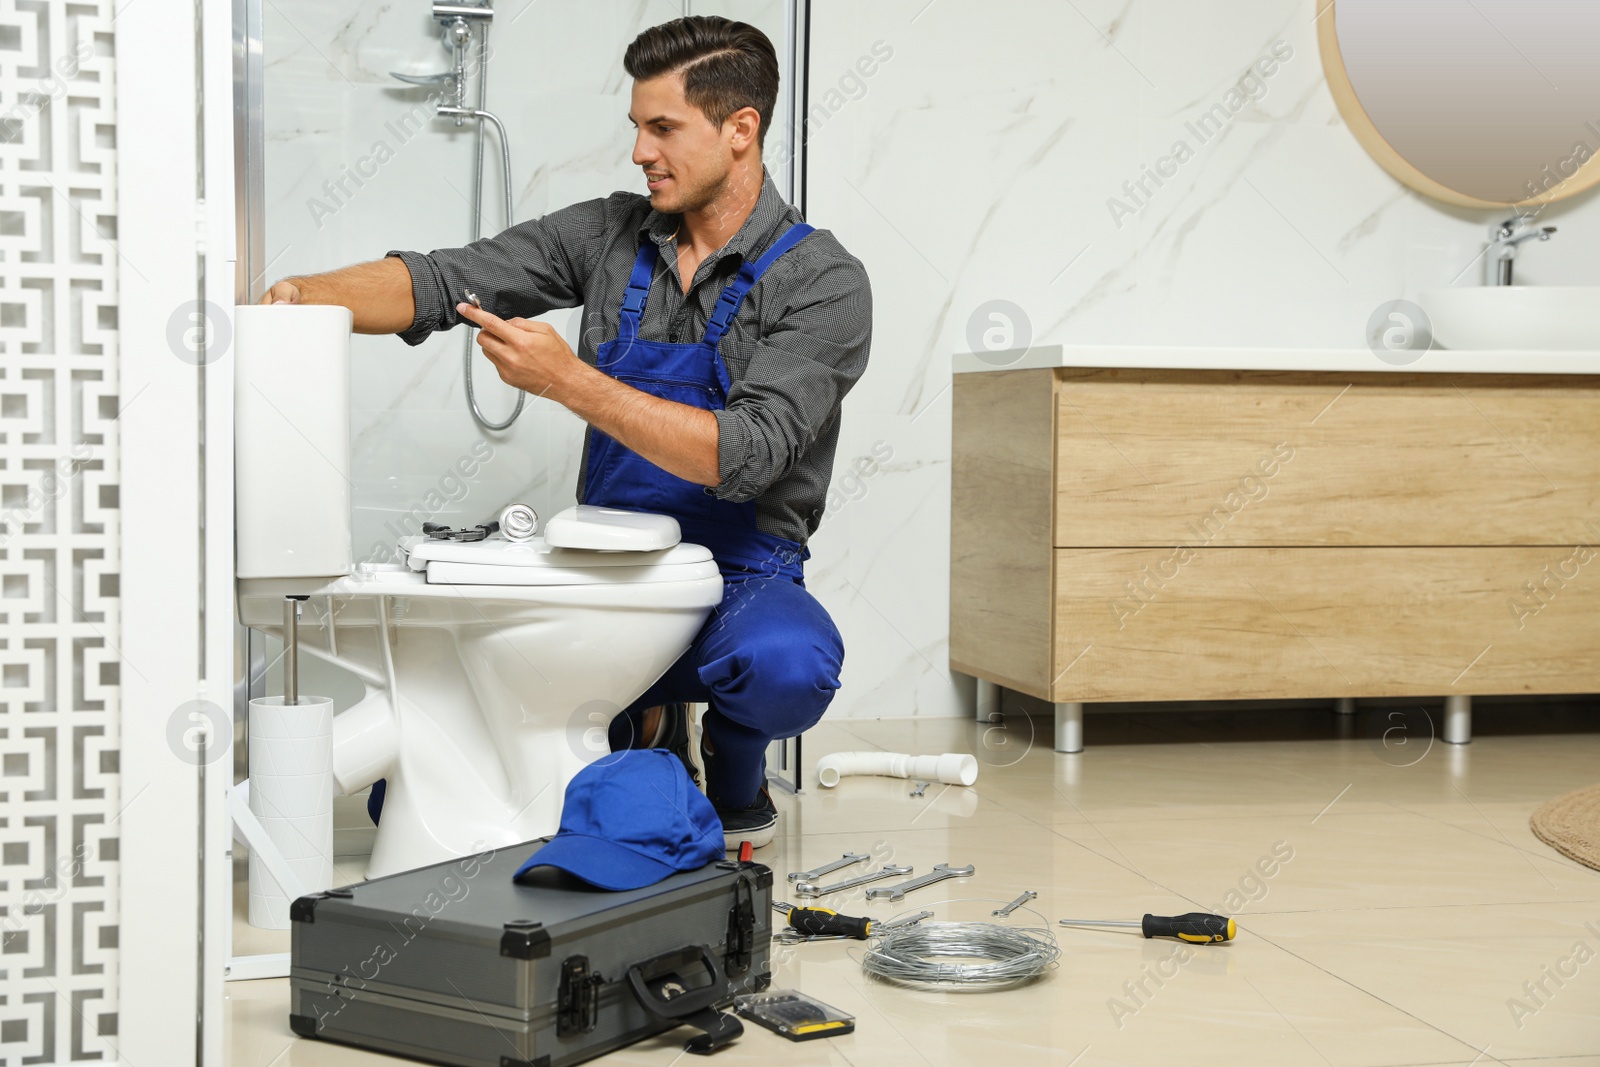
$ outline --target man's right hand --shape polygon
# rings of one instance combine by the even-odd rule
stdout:
[[[272,285],[258,303],[263,304],[275,304],[282,303],[297,304],[301,302],[301,294],[299,288],[289,280],[280,280]]]
[[[331,271],[279,279],[260,299],[259,304],[335,305],[349,308],[352,314],[352,332],[364,334],[391,334],[404,332],[414,325],[415,313],[411,276],[401,257],[386,257],[377,261],[356,264]]]

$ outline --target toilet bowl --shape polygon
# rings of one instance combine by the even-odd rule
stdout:
[[[332,762],[336,792],[354,793],[386,778],[386,793],[367,877],[377,877],[555,833],[566,784],[581,767],[608,754],[606,726],[681,656],[721,596],[722,579],[709,549],[679,543],[679,524],[669,516],[578,506],[550,518],[543,536],[515,543],[498,536],[478,542],[402,537],[398,564],[353,563],[349,366],[353,314],[341,305],[236,305],[233,338],[236,599],[241,623],[283,637],[285,597],[302,597],[298,653],[331,661],[361,678],[366,696],[333,718]],[[289,836],[278,848],[294,854],[305,844]]]
[[[362,678],[366,698],[334,718],[333,761],[336,792],[354,793],[386,778],[386,793],[367,877],[377,877],[555,833],[566,784],[581,767],[607,755],[606,726],[614,716],[646,690],[684,652],[721,596],[722,579],[710,551],[698,545],[626,548],[632,514],[578,507],[558,517],[563,547],[542,537],[519,543],[495,538],[473,543],[403,538],[404,564],[360,564],[348,575],[325,579],[241,578],[238,582],[239,617],[246,626],[281,635],[284,596],[306,596],[299,628],[298,652],[335,663]],[[636,515],[640,523],[656,523],[654,536],[639,543],[661,545],[661,516]],[[622,545],[606,549],[564,547],[573,543]]]

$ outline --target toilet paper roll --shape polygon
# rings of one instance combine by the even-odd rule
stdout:
[[[508,540],[514,542],[528,541],[534,537],[538,528],[538,516],[532,507],[523,503],[512,503],[504,508],[499,515],[500,532]]]
[[[333,885],[333,778],[332,771],[333,705],[330,697],[302,696],[297,705],[285,705],[281,696],[252,699],[249,712],[249,808],[287,865],[298,892],[317,892]],[[261,929],[288,929],[291,898],[258,850],[252,850],[249,867],[249,923]]]

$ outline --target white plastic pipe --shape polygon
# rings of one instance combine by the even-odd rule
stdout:
[[[352,795],[386,777],[392,769],[399,750],[399,729],[388,692],[369,688],[365,699],[333,718],[332,735],[332,772],[337,790],[344,795]]]
[[[971,754],[959,753],[915,756],[901,753],[871,752],[842,752],[824,756],[817,762],[816,773],[821,785],[828,788],[836,786],[842,777],[862,775],[922,779],[952,785],[970,786],[976,781],[979,763]]]

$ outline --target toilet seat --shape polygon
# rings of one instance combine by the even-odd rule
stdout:
[[[424,572],[429,585],[510,586],[609,585],[686,581],[716,576],[720,573],[710,550],[702,546],[682,543],[651,551],[578,549],[551,547],[542,536],[518,543],[493,536],[476,543],[409,537],[400,542],[412,570]]]

